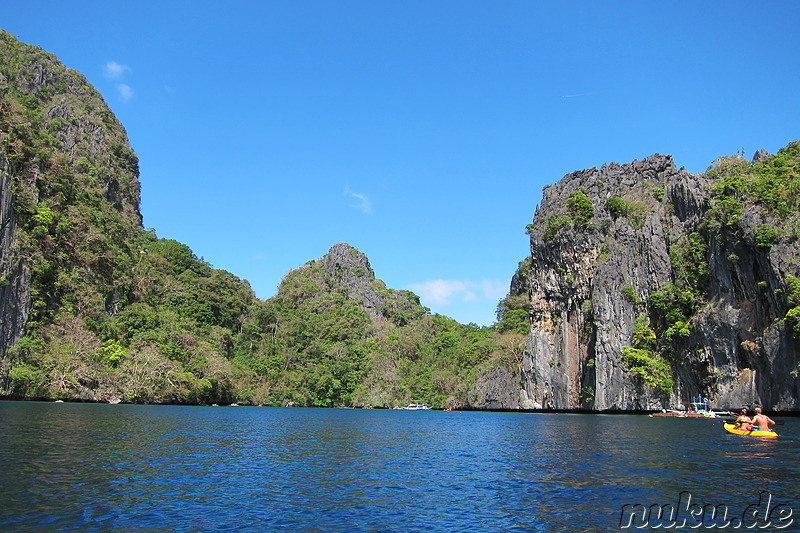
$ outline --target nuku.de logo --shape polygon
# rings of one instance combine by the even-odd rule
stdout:
[[[772,494],[766,491],[760,492],[758,503],[749,505],[742,512],[737,512],[726,504],[706,504],[692,503],[692,494],[687,491],[681,491],[677,504],[668,503],[663,505],[655,504],[648,506],[641,504],[626,504],[622,506],[619,525],[621,529],[661,528],[666,529],[698,528],[735,529],[761,529],[768,528],[780,530],[791,526],[794,521],[792,508],[788,505],[773,502]]]

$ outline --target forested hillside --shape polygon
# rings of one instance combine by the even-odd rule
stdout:
[[[499,328],[465,326],[422,307],[414,293],[389,290],[374,275],[365,256],[345,244],[334,246],[329,254],[289,273],[272,300],[258,301],[248,283],[201,260],[187,246],[143,229],[139,212],[138,160],[121,126],[98,93],[80,73],[67,69],[52,55],[0,32],[0,214],[2,222],[0,269],[0,395],[11,398],[103,401],[390,407],[417,400],[440,406],[483,405],[483,398],[472,394],[479,376],[519,359],[528,320],[505,321],[514,309],[501,307]]]

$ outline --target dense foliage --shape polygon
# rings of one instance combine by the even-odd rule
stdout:
[[[423,309],[414,293],[387,290],[378,279],[370,282],[387,297],[382,313],[373,317],[328,278],[317,260],[287,274],[276,296],[264,302],[255,299],[247,283],[196,258],[185,245],[144,232],[127,298],[112,311],[97,307],[80,321],[70,318],[68,332],[57,322],[32,330],[13,351],[14,362],[9,375],[11,393],[22,397],[71,397],[85,388],[117,394],[123,401],[208,403],[232,402],[274,405],[393,407],[416,399],[438,407],[463,405],[481,367],[519,362],[523,336],[490,328],[461,324]],[[58,383],[54,383],[54,370],[60,371]]]
[[[335,406],[339,405],[390,406],[413,400],[425,401],[435,406],[463,405],[477,368],[499,358],[499,334],[492,328],[463,325],[441,315],[430,315],[412,292],[387,290],[380,280],[369,279],[372,288],[386,300],[379,313],[371,314],[346,295],[346,288],[333,283],[323,268],[322,261],[313,261],[287,275],[274,298],[267,301],[247,329],[249,348],[241,345],[235,359],[252,368],[268,380],[268,388],[254,392],[256,402],[302,405]]]
[[[627,200],[617,196],[612,196],[605,202],[604,207],[610,214],[613,219],[621,217],[626,218],[634,228],[639,229],[643,224],[647,209],[645,204],[637,201]]]
[[[786,228],[778,227],[777,222],[767,224],[758,229],[762,232],[772,229],[774,238],[780,236],[800,236],[800,227],[797,216],[800,211],[800,141],[795,141],[760,162],[749,162],[740,154],[720,157],[713,168],[706,174],[714,180],[711,189],[713,204],[708,223],[708,227],[715,230],[724,227],[734,227],[746,207],[750,205],[758,207],[764,215],[770,217],[782,225],[786,224]]]
[[[643,380],[646,384],[667,394],[671,391],[674,383],[671,377],[671,371],[669,362],[656,353],[657,341],[655,332],[649,325],[646,317],[637,317],[632,338],[632,346],[624,346],[622,352],[622,361],[629,371]]]
[[[355,265],[348,276],[362,279],[383,306],[375,310],[349,292],[346,280],[325,271],[317,260],[287,274],[276,296],[264,302],[256,299],[248,283],[197,258],[189,247],[141,228],[137,157],[128,145],[125,132],[98,94],[79,73],[64,68],[55,57],[0,31],[0,169],[13,197],[14,258],[30,271],[29,293],[17,294],[23,305],[27,295],[30,312],[23,337],[0,357],[0,393],[14,398],[55,398],[139,402],[218,403],[242,402],[276,405],[391,407],[419,399],[437,407],[463,405],[481,367],[518,363],[522,346],[520,309],[500,313],[501,329],[460,324],[446,317],[431,314],[412,292],[390,290],[369,271]],[[15,273],[10,254],[0,263],[0,282],[8,284]],[[363,255],[350,248],[353,258]]]

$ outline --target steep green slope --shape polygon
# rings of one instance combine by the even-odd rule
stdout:
[[[432,316],[411,292],[389,290],[374,275],[365,256],[346,245],[335,245],[328,255],[288,274],[275,297],[265,302],[257,300],[247,282],[203,262],[184,244],[158,237],[140,227],[138,159],[129,146],[124,130],[99,95],[78,72],[64,68],[55,57],[0,31],[0,329],[0,395],[13,398],[57,398],[102,401],[207,403],[251,402],[278,405],[357,406],[392,407],[415,399],[437,405],[466,406],[479,374],[507,363],[507,347],[517,354],[522,344],[517,315],[506,333],[459,324],[442,316]],[[483,399],[472,394],[472,401],[480,405]]]
[[[124,130],[99,95],[78,72],[64,68],[55,57],[2,33],[0,39],[0,159],[3,163],[4,227],[14,229],[3,234],[2,279],[10,286],[13,277],[21,279],[14,294],[2,294],[7,319],[16,314],[22,317],[7,322],[24,325],[16,335],[5,335],[0,382],[11,397],[56,397],[101,400],[119,398],[132,401],[196,401],[232,398],[236,373],[219,348],[256,300],[245,282],[198,261],[189,249],[173,241],[161,240],[142,229],[139,211],[138,159],[130,148]]]

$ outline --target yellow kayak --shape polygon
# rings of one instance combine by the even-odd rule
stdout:
[[[739,435],[770,438],[778,437],[778,434],[772,431],[761,431],[757,430],[749,431],[738,429],[736,429],[734,424],[730,423],[725,423],[724,427],[728,432]]]

